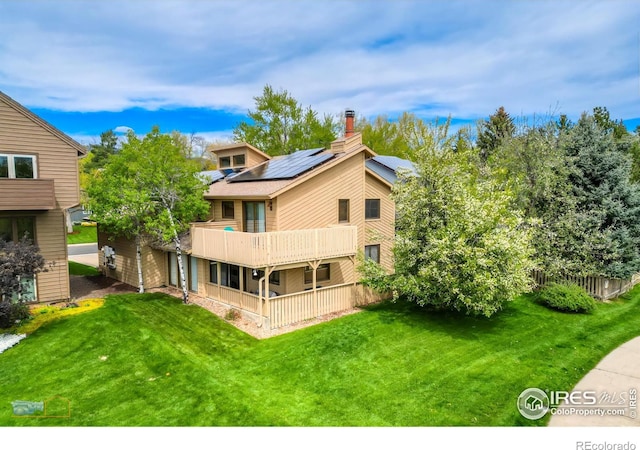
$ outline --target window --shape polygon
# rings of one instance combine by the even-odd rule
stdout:
[[[318,282],[322,281],[326,281],[330,279],[330,264],[323,264],[318,267],[316,274],[316,281]],[[310,267],[306,267],[304,273],[304,284],[311,284],[313,281],[313,269]]]
[[[349,199],[340,199],[339,202],[339,222],[349,222],[350,211],[349,210]]]
[[[269,283],[272,284],[276,285],[280,285],[280,271],[274,271],[270,274],[269,279]],[[252,279],[254,280],[258,280],[263,277],[264,277],[264,271],[262,270],[252,270]]]
[[[237,155],[233,155],[233,164],[235,167],[240,166],[244,166],[245,164],[245,155],[243,154],[239,154]]]
[[[365,259],[370,259],[377,263],[381,262],[380,261],[380,246],[381,245],[377,244],[375,245],[371,245],[365,246]]]
[[[222,201],[222,218],[225,219],[234,219],[234,202],[232,201]]]
[[[219,160],[219,167],[222,168],[229,168],[231,165],[231,159],[228,155],[227,157],[220,157]]]
[[[210,283],[217,284],[218,282],[218,263],[210,260],[209,265],[209,279]]]
[[[18,241],[25,236],[35,242],[35,218],[31,217],[8,218],[4,217],[0,219],[0,240],[9,241]]]
[[[29,155],[20,155],[0,154],[0,178],[11,178],[32,179],[37,178],[36,171],[35,156]]]
[[[220,284],[223,286],[229,287],[235,289],[239,289],[239,266],[223,263],[221,263],[220,266],[221,271]]]
[[[380,199],[365,199],[365,219],[380,219]]]

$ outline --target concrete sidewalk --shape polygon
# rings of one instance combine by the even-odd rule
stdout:
[[[616,349],[609,354],[575,386],[574,391],[594,391],[599,403],[591,407],[607,410],[626,408],[625,415],[580,415],[576,413],[564,415],[556,414],[552,416],[548,426],[575,427],[608,427],[625,426],[640,427],[640,375],[640,336],[627,342]],[[605,404],[600,401],[603,394],[608,394],[615,404]],[[635,394],[635,407],[630,403]],[[617,403],[624,399],[624,404],[619,405]],[[567,404],[564,408],[571,408]],[[630,418],[633,414],[636,418]]]
[[[77,262],[78,263],[97,268],[99,267],[98,254],[96,253],[92,253],[94,254],[72,255],[68,256],[69,261]]]

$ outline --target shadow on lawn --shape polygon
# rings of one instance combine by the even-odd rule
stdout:
[[[523,313],[510,302],[500,311],[490,318],[482,316],[472,316],[461,312],[445,310],[440,310],[430,306],[423,307],[414,303],[401,299],[396,302],[388,301],[365,307],[365,310],[374,312],[378,315],[380,322],[387,324],[400,323],[406,326],[421,328],[427,330],[444,332],[465,339],[474,339],[481,334],[485,334],[502,329],[506,322],[516,314]]]

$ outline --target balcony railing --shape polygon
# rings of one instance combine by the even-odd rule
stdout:
[[[54,180],[50,179],[10,179],[2,178],[0,181],[0,210],[50,210],[55,208],[55,197]]]
[[[355,255],[357,251],[357,227],[352,226],[258,233],[249,233],[219,230],[201,227],[195,224],[191,228],[192,254],[197,257],[254,268],[304,262],[316,260],[336,258]]]

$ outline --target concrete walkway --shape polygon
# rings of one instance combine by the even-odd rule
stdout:
[[[97,244],[73,244],[68,246],[68,260],[74,262],[98,268],[99,265],[97,249]]]
[[[640,362],[640,336],[618,347],[608,355],[575,386],[573,392],[583,392],[588,391],[595,394],[598,404],[586,406],[576,406],[573,411],[571,405],[565,404],[558,408],[563,414],[553,414],[548,426],[575,427],[605,427],[630,426],[640,427]],[[611,415],[609,411],[621,408],[625,410],[623,415]],[[605,415],[599,415],[599,410],[603,411]],[[635,407],[632,401],[635,395]]]

